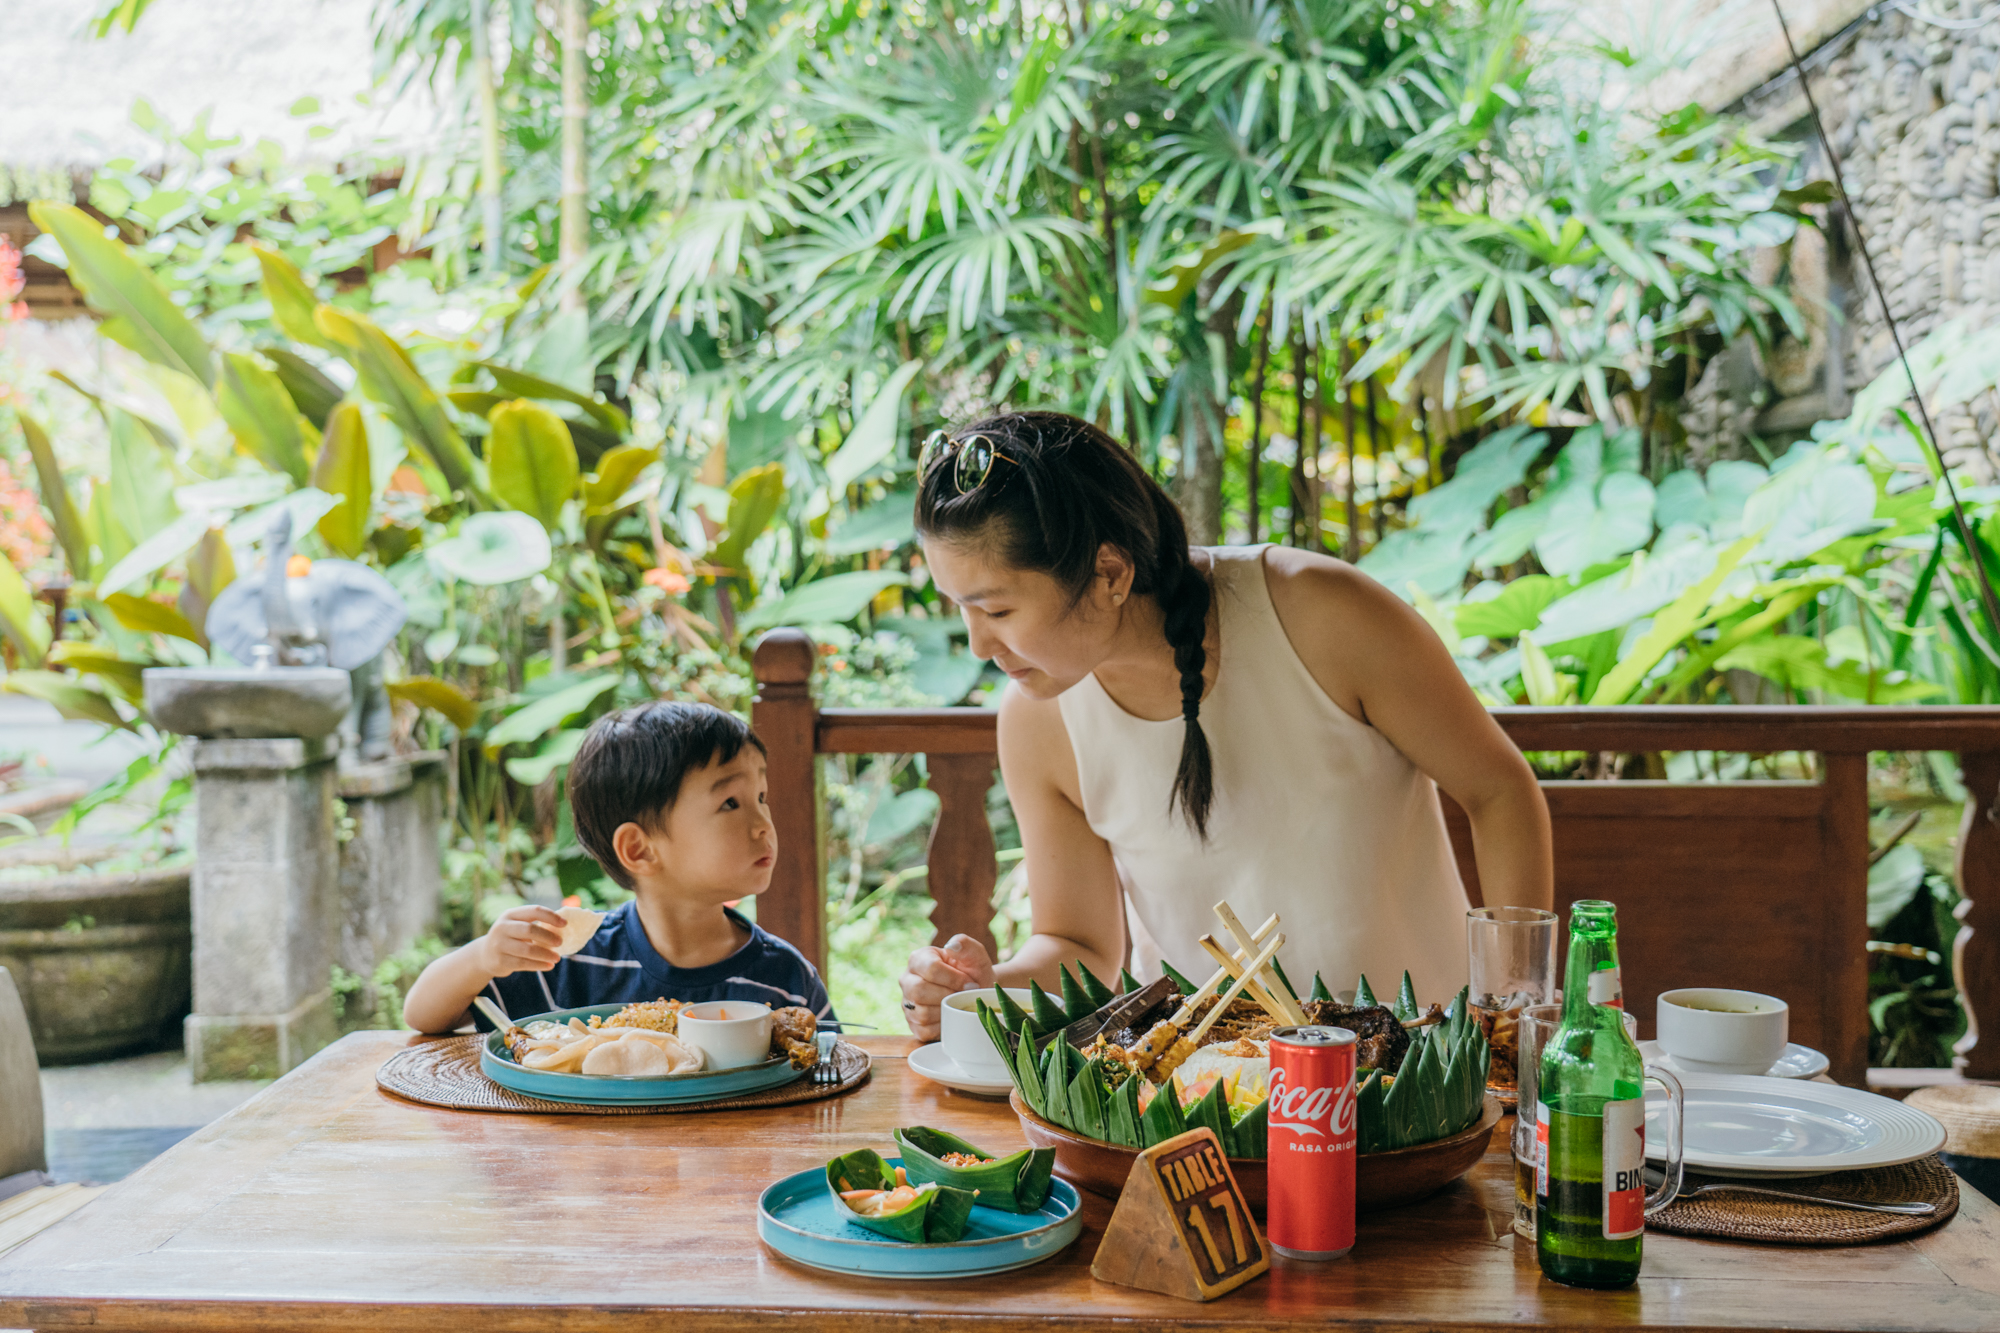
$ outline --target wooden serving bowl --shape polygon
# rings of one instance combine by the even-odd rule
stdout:
[[[1357,1155],[1356,1210],[1363,1212],[1400,1206],[1426,1198],[1463,1176],[1483,1157],[1503,1110],[1496,1097],[1487,1096],[1479,1120],[1451,1136],[1405,1148]],[[1055,1174],[1083,1189],[1115,1199],[1125,1185],[1138,1150],[1086,1137],[1042,1119],[1027,1106],[1016,1089],[1009,1097],[1029,1145],[1055,1149]],[[1267,1181],[1266,1160],[1230,1157],[1231,1168],[1246,1200],[1261,1220],[1265,1212]]]

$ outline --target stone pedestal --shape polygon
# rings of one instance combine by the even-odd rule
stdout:
[[[288,1072],[335,1037],[330,975],[339,936],[338,850],[333,817],[335,766],[332,747],[320,739],[198,739],[192,754],[197,786],[197,856],[193,879],[194,971],[193,1013],[186,1021],[186,1047],[195,1080],[269,1078]]]
[[[368,978],[381,961],[412,943],[434,925],[441,886],[440,830],[446,803],[445,752],[427,752],[342,768],[337,787],[351,823],[351,835],[339,848],[340,936],[338,963],[349,972]]]

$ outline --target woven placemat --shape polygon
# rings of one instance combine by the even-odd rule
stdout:
[[[490,1080],[479,1069],[479,1048],[484,1035],[465,1035],[424,1042],[395,1053],[377,1070],[377,1086],[405,1099],[448,1109],[487,1112],[604,1115],[669,1114],[776,1106],[837,1097],[860,1086],[870,1078],[871,1060],[867,1053],[844,1041],[835,1044],[832,1060],[843,1076],[838,1084],[818,1084],[808,1077],[777,1087],[722,1100],[659,1105],[601,1106],[552,1101],[517,1093]]]
[[[1678,1200],[1646,1220],[1646,1228],[1674,1234],[1785,1245],[1814,1246],[1854,1245],[1907,1237],[1939,1226],[1954,1216],[1960,1203],[1955,1175],[1934,1154],[1913,1162],[1880,1168],[1765,1181],[1730,1181],[1689,1172],[1683,1185],[1686,1191],[1711,1183],[1751,1185],[1792,1192],[1872,1202],[1928,1202],[1936,1205],[1935,1213],[1918,1216],[1879,1213],[1810,1204],[1734,1191],[1719,1191]]]

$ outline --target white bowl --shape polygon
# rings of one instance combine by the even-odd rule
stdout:
[[[1749,991],[1714,988],[1688,988],[1659,994],[1655,1014],[1658,1043],[1681,1069],[1697,1073],[1762,1075],[1784,1051],[1788,1040],[1788,1005],[1777,997]]]
[[[706,1056],[705,1069],[712,1071],[757,1066],[769,1059],[772,1028],[772,1011],[768,1005],[748,1001],[715,1001],[693,1005],[681,1014],[677,1026],[679,1035],[700,1048]]]
[[[940,1043],[945,1054],[967,1074],[995,1079],[1009,1078],[1009,1069],[980,1022],[975,1002],[983,1000],[988,1006],[997,1008],[998,987],[957,992],[945,998],[940,1011]],[[1032,998],[1028,990],[1010,988],[1007,994],[1026,1009]]]

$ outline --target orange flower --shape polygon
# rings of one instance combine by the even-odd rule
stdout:
[[[659,589],[668,596],[673,597],[679,596],[689,591],[691,587],[689,580],[677,571],[662,567],[656,567],[645,571],[641,579],[644,583]]]

